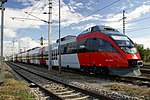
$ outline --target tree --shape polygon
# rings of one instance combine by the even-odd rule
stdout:
[[[149,48],[145,49],[143,47],[139,46],[137,46],[137,48],[140,54],[141,58],[144,62],[150,62],[150,49]]]

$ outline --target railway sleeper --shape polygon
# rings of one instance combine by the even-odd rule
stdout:
[[[66,98],[77,97],[81,97],[80,94],[82,93],[71,93],[73,94],[61,95],[59,96],[62,98]]]
[[[74,98],[74,100],[88,100],[88,98],[91,96],[84,96],[82,97]],[[67,100],[73,100],[72,98],[70,99],[64,99]]]
[[[49,89],[53,90],[62,89],[66,89],[63,87],[59,87],[51,86],[51,88]]]
[[[62,95],[72,93],[76,90],[72,90],[71,91],[59,92],[57,94],[57,92],[53,94],[59,95]]]
[[[57,89],[52,90],[52,91],[57,92],[62,92],[68,90],[68,88],[64,88],[59,90]]]

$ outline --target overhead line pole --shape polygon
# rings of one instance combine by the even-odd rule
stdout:
[[[4,25],[3,26],[4,20],[4,4],[2,2],[1,13],[1,58],[3,58],[3,31]],[[2,60],[1,64],[2,62],[3,64],[3,59]]]
[[[122,17],[123,21],[123,34],[125,34],[125,21],[126,17],[125,16],[125,10],[123,10],[123,19]]]
[[[61,25],[60,21],[61,23],[61,13],[60,9],[61,11],[60,6],[60,0],[59,1],[59,49],[58,47],[59,53],[59,73],[61,76],[61,47],[60,42],[61,44],[60,34],[61,28],[60,30]]]
[[[1,9],[1,51],[0,64],[0,83],[3,83],[4,74],[3,73],[3,59],[4,61],[3,56],[3,37],[4,23],[4,12],[5,8],[4,7],[4,3],[8,1],[6,0],[0,0],[2,6]]]
[[[51,40],[52,26],[52,0],[49,0],[49,16],[48,29],[48,50],[49,48],[48,53],[48,70],[52,70],[52,62],[51,60],[52,56],[51,58],[52,53],[51,48]]]

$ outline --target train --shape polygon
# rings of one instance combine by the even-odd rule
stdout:
[[[126,76],[136,76],[141,75],[140,68],[142,65],[143,67],[143,62],[137,49],[136,50],[136,46],[134,43],[129,37],[124,34],[120,33],[118,30],[108,26],[98,25],[96,25],[85,30],[77,36],[69,35],[56,40],[56,43],[51,44],[51,62],[53,67],[58,67],[59,65],[59,55],[58,51],[59,45],[59,41],[61,41],[60,47],[61,67],[63,68],[74,69],[78,69],[82,71],[96,73],[103,73],[111,75]],[[16,62],[20,62],[24,63],[41,65],[48,66],[49,63],[48,56],[49,45],[44,47],[38,47],[22,52],[18,54],[15,54],[14,61]]]

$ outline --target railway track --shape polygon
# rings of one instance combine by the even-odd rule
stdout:
[[[70,85],[65,82],[60,81],[58,80],[54,77],[52,77],[49,75],[48,74],[33,70],[34,69],[29,69],[20,65],[15,64],[13,63],[9,63],[7,62],[8,65],[12,67],[11,68],[24,78],[32,83],[36,84],[36,86],[40,87],[45,93],[54,99],[59,100],[73,100],[71,99],[78,100],[94,100],[98,99],[103,100],[113,100],[113,98],[106,96],[101,95],[93,92],[92,91],[88,91],[81,88]]]
[[[112,79],[123,82],[130,83],[141,86],[145,85],[149,87],[150,87],[150,78],[144,77],[115,77]]]
[[[150,69],[150,65],[144,65],[140,68],[143,68]]]
[[[149,88],[150,86],[150,78],[148,77],[143,76],[133,77],[121,77],[117,76],[107,75],[101,74],[103,75],[99,74],[101,75],[97,74],[99,75],[96,74],[96,76],[94,73],[83,73],[82,71],[77,71],[65,69],[62,69],[62,71],[73,73],[79,74],[82,75],[89,76],[89,75],[90,74],[90,76],[91,76],[96,78],[109,79],[110,80],[122,82],[129,83],[141,86],[144,85],[148,86]],[[150,73],[145,73],[148,74]]]
[[[141,72],[144,74],[150,74],[150,65],[145,65],[141,67]]]
[[[83,73],[82,71],[78,70],[63,69],[62,70],[62,71],[71,73],[78,74],[80,75],[93,77],[103,79],[115,81],[129,83],[136,85],[143,86],[141,85],[145,85],[149,87],[150,87],[150,78],[148,77],[143,76],[133,77],[124,77],[112,76],[108,75],[107,77],[107,75],[99,74],[96,75],[92,73]]]
[[[89,76],[89,75],[96,78],[109,79],[110,80],[122,82],[129,83],[141,86],[144,85],[148,86],[149,88],[150,86],[150,78],[148,77],[143,76],[133,77],[121,77],[117,76],[107,75],[101,74],[103,75],[99,74],[96,74],[96,75],[93,73],[84,73],[81,71],[77,71],[65,69],[62,69],[62,71],[73,73],[80,74],[80,75]]]

